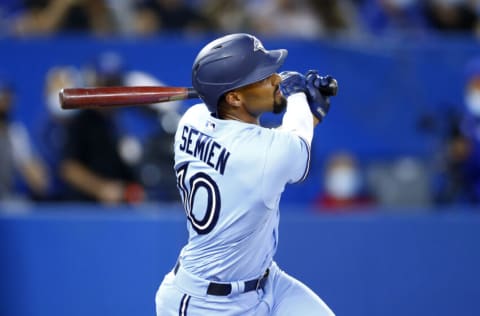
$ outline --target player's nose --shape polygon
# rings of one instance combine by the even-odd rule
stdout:
[[[271,77],[271,81],[273,86],[276,86],[280,84],[281,80],[282,80],[280,75],[278,73],[274,73]]]

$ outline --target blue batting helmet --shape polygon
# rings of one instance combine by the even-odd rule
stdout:
[[[288,53],[286,49],[273,50],[267,51],[256,37],[249,34],[239,33],[225,36],[217,39],[209,43],[199,52],[194,62],[192,69],[192,82],[193,86],[207,106],[211,112],[216,112],[218,102],[221,96],[227,92],[232,90],[264,79],[275,73],[283,63]]]

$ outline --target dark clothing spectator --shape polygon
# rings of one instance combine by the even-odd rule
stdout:
[[[136,183],[135,173],[132,167],[126,164],[119,153],[119,136],[112,117],[113,113],[107,111],[85,110],[72,118],[67,129],[67,138],[62,165],[62,173],[66,181],[70,184],[71,190],[69,198],[73,200],[96,201],[107,203],[119,203],[124,202],[129,198],[125,195],[131,186]]]
[[[422,34],[426,32],[428,22],[424,15],[423,7],[421,3],[416,1],[406,1],[402,2],[391,0],[364,0],[359,6],[359,13],[362,17],[366,30],[370,33],[374,35],[403,34],[401,33],[416,34]]]
[[[443,32],[474,32],[478,21],[476,13],[469,3],[463,2],[453,3],[451,4],[440,1],[428,1],[425,5],[425,15],[431,27],[435,30]]]
[[[480,58],[474,58],[465,66],[466,78],[465,83],[464,112],[456,116],[450,115],[451,122],[447,130],[443,152],[443,165],[439,177],[436,201],[441,204],[480,204]]]
[[[14,32],[20,35],[42,35],[65,32],[81,32],[98,35],[113,34],[116,30],[116,26],[114,22],[114,18],[105,1],[101,0],[39,0],[26,0],[24,4],[25,8],[24,13],[19,16],[15,23]]]
[[[137,13],[136,24],[137,22],[137,32],[142,34],[153,34],[162,31],[176,32],[195,31],[204,31],[211,28],[209,20],[200,13],[181,0],[147,0],[137,5],[136,9]]]

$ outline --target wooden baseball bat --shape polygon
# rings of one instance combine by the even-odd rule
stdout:
[[[65,88],[60,91],[59,96],[62,109],[106,108],[126,106],[137,105],[142,105],[179,100],[184,100],[199,97],[197,92],[191,87],[139,86],[119,86],[117,87],[100,87],[78,88]]]

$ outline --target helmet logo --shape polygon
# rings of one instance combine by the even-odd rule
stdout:
[[[267,53],[267,52],[260,41],[256,38],[254,38],[254,52],[259,50],[265,53]]]

